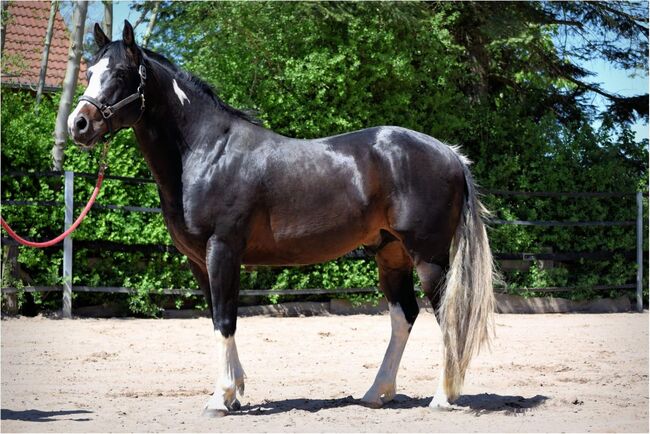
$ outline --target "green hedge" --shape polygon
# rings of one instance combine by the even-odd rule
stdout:
[[[473,174],[481,186],[488,189],[535,191],[635,191],[648,189],[648,140],[636,141],[627,123],[614,123],[607,113],[600,114],[601,127],[593,128],[596,115],[582,91],[556,75],[546,62],[555,57],[554,27],[521,21],[518,4],[502,4],[493,9],[482,3],[443,3],[162,2],[152,46],[219,89],[222,98],[235,107],[256,109],[267,127],[293,137],[327,136],[374,125],[398,125],[424,132],[452,144],[460,144],[473,163]],[[149,254],[99,251],[76,248],[74,259],[74,285],[131,287],[137,290],[129,296],[77,295],[76,304],[118,300],[136,314],[157,315],[162,307],[199,306],[204,302],[198,297],[170,297],[157,294],[161,288],[195,288],[185,257],[166,253]],[[36,117],[31,93],[2,90],[2,170],[48,170],[58,95],[46,96]],[[635,248],[634,227],[551,228],[495,225],[488,232],[494,252],[558,252],[629,251]],[[496,218],[526,220],[635,220],[635,198],[526,198],[485,196],[484,200]],[[594,285],[634,283],[635,264],[618,254],[613,260],[556,262],[551,269],[536,261],[529,270],[504,273],[507,292],[519,287],[576,286],[582,290],[562,295],[577,299],[600,295],[589,288]],[[373,260],[341,259],[324,264],[294,268],[261,268],[241,273],[242,289],[367,287],[377,285],[376,267]],[[124,243],[171,244],[160,214],[94,210],[73,237],[79,240],[107,240]],[[22,234],[45,240],[61,232],[63,207],[3,207],[3,216]],[[62,179],[2,177],[2,199],[63,201]],[[39,285],[60,285],[61,254],[57,248],[46,251],[20,248],[19,262],[24,271]],[[120,133],[111,148],[109,174],[148,178],[149,173],[130,131]],[[99,203],[158,207],[156,186],[107,180],[99,198]],[[67,147],[65,169],[84,172],[96,172],[96,154]],[[85,204],[94,184],[94,179],[76,178],[75,202]],[[50,295],[44,303],[56,308],[59,295]],[[4,272],[2,285],[17,284]],[[501,19],[510,26],[494,26]]]
[[[183,256],[169,253],[152,254],[97,251],[77,248],[74,254],[74,285],[130,287],[136,289],[133,294],[119,298],[132,313],[153,316],[159,314],[161,306],[202,307],[205,302],[199,297],[180,296],[172,297],[158,295],[161,288],[192,288],[196,286]],[[46,171],[50,166],[51,133],[57,105],[57,95],[44,97],[37,117],[32,112],[33,99],[30,93],[4,91],[2,97],[2,152],[3,174],[13,170]],[[594,228],[550,228],[511,226],[494,226],[489,231],[493,250],[499,252],[538,252],[545,248],[560,252],[634,249],[634,227]],[[297,268],[259,268],[241,273],[241,289],[284,289],[358,287],[377,286],[377,271],[373,260],[341,259],[327,263]],[[635,218],[634,199],[606,198],[528,198],[494,197],[489,195],[484,198],[497,218],[533,220],[630,220]],[[560,264],[545,270],[536,263],[527,271],[507,273],[507,287],[579,286],[585,289],[568,295],[574,298],[592,297],[598,294],[588,289],[593,284],[622,284],[634,281],[634,264],[619,257],[606,261],[580,261]],[[73,237],[78,240],[107,240],[124,243],[172,244],[160,214],[127,212],[114,210],[93,210]],[[38,239],[50,238],[61,232],[63,207],[4,206],[1,213],[19,233]],[[2,177],[2,199],[53,201],[63,201],[62,178]],[[552,178],[546,171],[544,181],[529,185],[530,190],[577,190],[592,181],[591,190],[621,190],[620,183],[609,183],[610,176],[568,175],[572,168],[558,165],[557,161],[565,157],[561,156],[537,164],[553,167]],[[61,285],[61,256],[59,247],[45,250],[20,247],[19,263],[37,285]],[[111,145],[109,174],[136,177],[149,177],[148,170],[138,151],[131,132],[122,132]],[[107,180],[98,199],[98,203],[155,207],[159,205],[155,186]],[[65,169],[95,173],[97,166],[97,151],[88,154],[71,145],[66,151]],[[74,198],[77,204],[85,203],[96,180],[76,177]],[[106,294],[78,295],[75,303],[97,303],[117,298]],[[53,308],[58,306],[58,296],[49,295],[45,300],[37,294],[37,301]],[[8,272],[3,274],[3,287],[24,284],[12,280]],[[617,167],[599,167],[607,162],[603,159],[592,171],[615,171]],[[566,154],[570,151],[563,142],[556,145]],[[481,162],[474,167],[480,177]],[[575,146],[578,136],[570,143]]]

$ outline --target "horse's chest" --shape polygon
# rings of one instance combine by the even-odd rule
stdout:
[[[205,238],[199,234],[193,233],[189,229],[182,212],[175,210],[166,210],[163,205],[163,214],[166,225],[173,242],[180,252],[184,254],[196,262],[201,262],[205,261]]]

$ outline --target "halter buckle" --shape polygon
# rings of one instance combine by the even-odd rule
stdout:
[[[106,106],[101,109],[102,117],[103,115],[104,119],[108,119],[113,116],[114,113],[112,107],[110,106]]]

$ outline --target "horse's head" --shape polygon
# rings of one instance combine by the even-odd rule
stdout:
[[[104,33],[97,23],[94,28],[94,38],[99,49],[88,71],[89,84],[75,109],[68,118],[68,126],[70,135],[77,144],[91,149],[96,143],[107,135],[132,126],[140,119],[144,110],[144,86],[147,72],[142,62],[142,52],[135,42],[133,28],[129,22],[125,21],[122,40],[113,42]]]

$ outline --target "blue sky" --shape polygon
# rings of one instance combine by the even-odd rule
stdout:
[[[124,20],[127,19],[132,25],[136,22],[141,13],[131,10],[130,5],[137,2],[127,1],[114,1],[113,19],[114,23],[113,34],[113,39],[117,38],[121,38],[122,25]],[[146,29],[146,22],[136,28],[136,36],[141,37]]]
[[[600,83],[606,91],[624,96],[631,96],[639,94],[648,93],[649,86],[648,71],[645,71],[645,74],[641,73],[636,76],[632,77],[626,71],[622,71],[613,67],[609,63],[602,60],[595,60],[582,65],[587,69],[597,74],[589,79],[591,82]],[[648,125],[642,122],[638,122],[632,127],[636,134],[637,139],[648,139]],[[602,110],[606,108],[605,98],[593,93],[594,103]]]
[[[606,91],[624,96],[630,96],[638,94],[648,93],[648,71],[640,71],[636,76],[632,77],[627,72],[616,69],[606,62],[601,60],[595,60],[582,65],[587,69],[597,74],[589,79],[594,83],[600,83]],[[117,38],[121,38],[122,24],[124,19],[128,19],[132,24],[139,18],[139,13],[135,11],[131,10],[130,6],[136,2],[130,1],[114,1],[114,18],[113,39]],[[642,122],[637,122],[633,128],[636,134],[637,139],[648,139],[648,125]],[[600,110],[604,109],[606,105],[603,97],[593,94],[593,102],[598,106]],[[95,18],[96,21],[101,21],[101,16],[102,12],[101,8],[95,8],[97,11],[89,10],[89,17]],[[146,28],[146,23],[136,27],[136,36],[142,36]],[[93,17],[94,13],[98,17]]]

